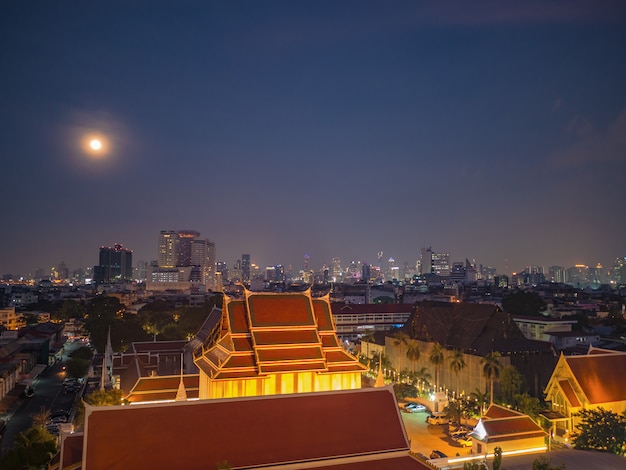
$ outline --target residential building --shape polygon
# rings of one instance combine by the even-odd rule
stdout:
[[[93,281],[98,284],[113,284],[118,283],[131,282],[133,278],[132,257],[132,251],[124,248],[122,244],[115,244],[114,247],[109,247],[101,246],[99,256],[99,264],[95,266],[93,272],[94,276]]]

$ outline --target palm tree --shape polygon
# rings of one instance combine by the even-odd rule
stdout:
[[[404,332],[400,330],[395,331],[392,336],[393,338],[393,344],[397,346],[404,345],[404,346],[408,346],[408,344],[409,336]],[[400,364],[399,369],[403,369],[404,364]],[[408,358],[408,352],[406,357]]]
[[[472,392],[470,393],[470,397],[476,401],[479,408],[478,412],[481,416],[484,411],[484,406],[487,401],[488,397],[488,393],[484,393],[478,388],[477,388]]]
[[[421,351],[417,342],[413,341],[407,343],[406,358],[410,361],[411,367],[411,371],[413,371],[415,362],[419,361],[421,355]]]
[[[459,349],[455,349],[452,354],[452,355],[448,357],[449,361],[450,361],[449,366],[451,371],[455,374],[457,381],[457,389],[458,387],[458,377],[461,370],[465,368],[466,365],[464,357],[464,353]],[[458,396],[458,390],[457,393]]]
[[[421,382],[423,384],[428,388],[430,385],[430,381],[432,380],[432,376],[429,371],[427,367],[421,367],[420,369],[416,371],[412,374],[415,381]]]
[[[439,388],[439,370],[440,366],[444,363],[444,348],[438,343],[434,343],[432,348],[430,352],[429,359],[430,363],[435,367],[435,372],[436,392]]]
[[[493,351],[480,360],[483,367],[483,375],[486,380],[490,382],[490,404],[493,404],[494,399],[493,392],[493,385],[495,380],[499,380],[502,367],[501,363],[499,361],[501,354],[497,351]]]

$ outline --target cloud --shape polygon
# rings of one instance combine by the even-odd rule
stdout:
[[[554,153],[549,160],[552,166],[558,168],[574,168],[592,164],[606,163],[621,164],[626,163],[626,107],[611,124],[604,130],[595,130],[590,120],[577,115],[569,124],[566,129],[569,133],[574,134],[574,140],[569,146]]]

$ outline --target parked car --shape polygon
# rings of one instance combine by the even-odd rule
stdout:
[[[426,419],[427,424],[436,425],[441,425],[446,424],[450,421],[449,420],[445,415],[434,415],[430,414]]]
[[[433,450],[430,455],[430,459],[436,459],[443,458],[447,458],[447,455],[442,452],[438,450]]]
[[[456,443],[460,445],[462,447],[472,447],[472,438],[466,435],[464,436],[459,436],[458,438],[454,439]]]
[[[34,387],[30,386],[28,386],[24,389],[23,394],[23,396],[26,398],[30,398],[34,397],[35,393],[35,391]]]
[[[422,412],[426,411],[426,407],[423,405],[413,402],[409,403],[408,403],[405,408],[411,410],[411,412]]]

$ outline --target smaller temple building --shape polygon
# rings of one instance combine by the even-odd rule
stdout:
[[[576,413],[583,409],[603,408],[621,415],[626,409],[626,353],[618,351],[607,350],[590,347],[586,355],[566,356],[562,354],[559,359],[544,392],[547,401],[551,404],[549,412],[542,413],[543,417],[552,423],[552,436],[558,442],[568,444],[570,434],[578,423]]]
[[[499,405],[492,404],[470,434],[473,441],[472,454],[492,454],[497,446],[501,448],[504,456],[508,453],[542,452],[547,450],[546,439],[547,433],[533,420],[529,416]]]

